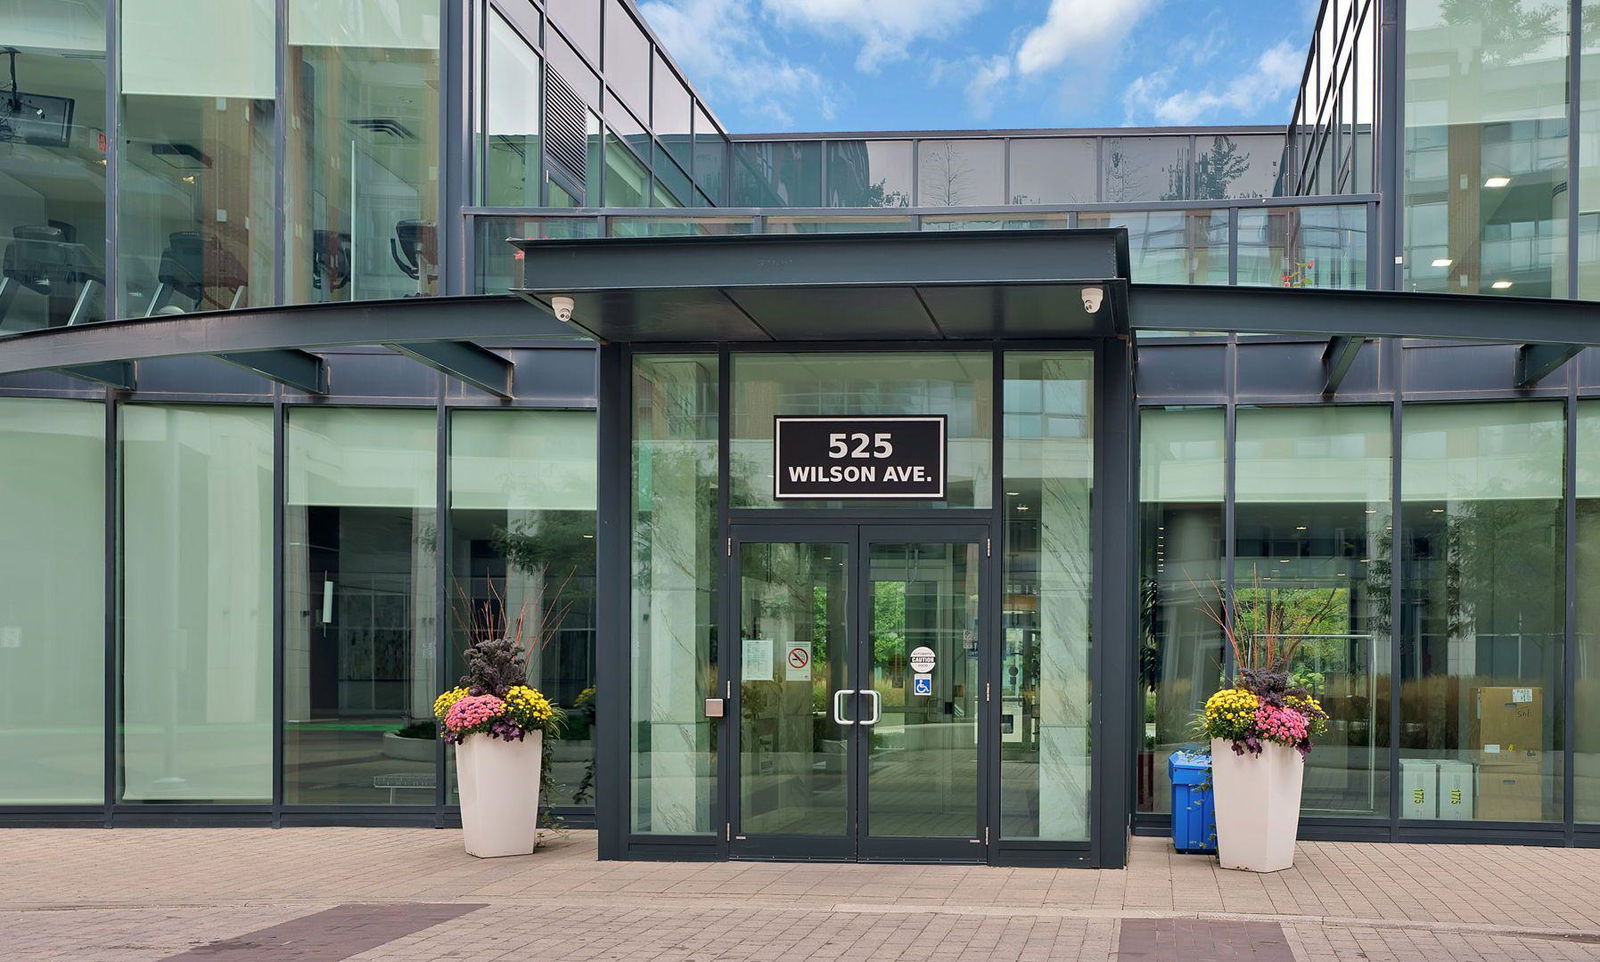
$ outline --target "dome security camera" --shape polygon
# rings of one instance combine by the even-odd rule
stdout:
[[[551,305],[554,315],[559,321],[566,322],[570,321],[574,311],[575,303],[573,298],[569,296],[552,296]]]
[[[1086,313],[1093,314],[1097,313],[1101,307],[1104,299],[1104,289],[1097,287],[1086,287],[1081,290],[1082,304]]]

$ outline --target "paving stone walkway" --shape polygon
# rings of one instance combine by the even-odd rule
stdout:
[[[1129,869],[1118,871],[963,866],[598,862],[592,832],[556,835],[532,857],[476,861],[461,852],[458,832],[420,829],[298,828],[274,831],[249,829],[0,830],[0,960],[11,962],[156,962],[176,958],[222,962],[419,962],[423,960],[660,960],[666,962],[826,960],[1150,960],[1288,962],[1363,959],[1379,962],[1600,960],[1600,850],[1301,842],[1295,869],[1266,876],[1222,872],[1212,858],[1173,855],[1164,839],[1134,838]]]

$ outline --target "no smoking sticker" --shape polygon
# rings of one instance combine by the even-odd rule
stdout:
[[[785,681],[811,681],[811,660],[812,654],[810,642],[797,642],[789,645],[786,650],[785,659]]]

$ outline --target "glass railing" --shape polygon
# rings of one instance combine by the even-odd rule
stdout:
[[[745,208],[696,211],[647,210],[487,212],[470,214],[475,242],[474,292],[499,293],[521,285],[520,256],[508,238],[622,237],[888,231],[983,230],[1119,227],[1128,229],[1132,280],[1137,283],[1158,283],[1364,289],[1374,285],[1369,243],[1376,235],[1376,200],[1372,197],[1327,199],[1291,198],[1212,203],[1180,202],[1132,208],[1127,205],[1097,205],[1071,209],[1003,208],[952,213],[949,209],[906,208],[891,214],[880,209],[818,210]]]

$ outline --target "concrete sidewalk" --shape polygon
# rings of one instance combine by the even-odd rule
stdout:
[[[596,862],[591,832],[559,834],[532,857],[479,861],[463,854],[458,832],[419,829],[304,828],[278,830],[7,830],[0,833],[0,958],[7,961],[204,959],[216,962],[470,959],[545,960],[1029,959],[1338,960],[1600,960],[1600,850],[1301,842],[1296,868],[1267,877],[1222,871],[1211,858],[1174,855],[1164,839],[1134,838],[1130,868],[1121,871],[853,864]]]

